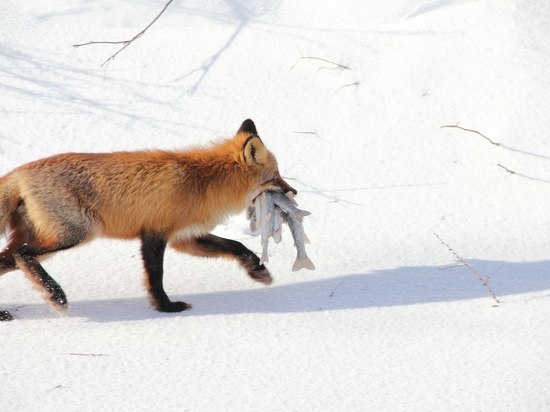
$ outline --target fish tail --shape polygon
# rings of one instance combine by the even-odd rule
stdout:
[[[300,257],[297,257],[293,265],[292,270],[293,272],[304,268],[310,270],[315,270],[315,266],[308,256],[304,256]]]

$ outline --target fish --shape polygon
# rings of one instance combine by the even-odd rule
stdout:
[[[304,268],[310,270],[315,270],[315,266],[306,253],[305,244],[310,242],[309,241],[303,227],[303,218],[312,214],[308,211],[302,210],[297,207],[293,198],[287,197],[284,193],[276,191],[271,191],[271,197],[273,202],[282,210],[284,219],[288,225],[294,240],[294,244],[297,250],[297,256],[292,268],[293,272]]]
[[[276,205],[274,205],[274,214],[272,220],[272,227],[271,236],[274,240],[276,244],[280,243],[282,240],[282,226],[284,222],[282,209]]]
[[[260,260],[260,265],[269,262],[268,247],[268,242],[271,235],[273,226],[272,219],[274,211],[274,205],[272,201],[270,192],[264,191],[255,199],[256,223],[256,227],[259,223],[260,234],[261,232],[262,254]]]
[[[255,210],[255,204],[253,203],[247,207],[247,218],[249,221],[249,229],[251,233],[254,233],[258,231],[257,220],[257,218]]]
[[[276,243],[280,243],[282,239],[282,232],[283,222],[288,225],[294,241],[294,245],[297,250],[297,257],[292,267],[292,271],[296,271],[303,268],[311,270],[315,270],[315,266],[307,254],[305,248],[305,243],[310,243],[304,230],[303,225],[303,218],[311,214],[310,212],[297,208],[298,204],[293,197],[278,191],[264,191],[257,197],[247,211],[247,217],[250,221],[250,227],[253,232],[259,229],[261,237],[262,249],[261,264],[269,261],[268,250],[268,246],[269,238],[272,237]]]

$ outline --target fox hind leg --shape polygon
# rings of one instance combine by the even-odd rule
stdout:
[[[17,269],[16,265],[15,260],[13,256],[13,252],[8,245],[0,254],[0,276],[8,272]],[[13,317],[9,311],[0,310],[0,321],[8,321],[13,319]]]
[[[43,256],[49,254],[75,246],[88,238],[90,234],[89,226],[85,222],[80,225],[72,224],[60,218],[56,219],[55,215],[50,221],[50,226],[56,229],[54,237],[44,238],[37,236],[32,223],[28,216],[26,204],[22,201],[10,220],[10,237],[9,244],[0,256],[0,262],[6,270],[11,270],[16,267],[22,270],[37,289],[41,291],[46,301],[58,312],[64,312],[68,306],[66,295],[59,284],[49,275],[39,262]]]
[[[72,228],[66,231],[65,239],[61,242],[57,241],[54,246],[49,246],[43,245],[38,239],[30,244],[25,243],[14,252],[13,257],[18,268],[22,270],[38,289],[43,292],[44,297],[54,310],[62,313],[68,308],[68,304],[66,296],[60,285],[47,273],[38,260],[42,256],[71,248],[86,240],[84,231]]]
[[[44,297],[56,311],[63,312],[67,309],[68,305],[66,296],[60,285],[49,275],[37,260],[38,254],[29,247],[24,246],[15,253],[14,258],[17,265],[27,276],[43,293]]]
[[[0,254],[0,275],[18,268],[22,270],[37,288],[43,292],[43,296],[54,309],[58,311],[64,311],[67,307],[67,300],[63,291],[59,285],[44,269],[37,261],[37,257],[41,252],[29,245],[37,246],[38,242],[29,222],[26,209],[24,202],[21,202],[13,215],[11,216],[9,225],[11,233],[10,234],[8,244]],[[2,311],[0,314],[0,320],[11,320],[13,316],[7,311]]]
[[[156,309],[162,312],[179,312],[191,308],[191,305],[181,301],[171,302],[163,287],[163,262],[166,245],[166,241],[163,236],[150,232],[143,232],[141,235],[141,251],[146,273],[146,283],[151,303]]]

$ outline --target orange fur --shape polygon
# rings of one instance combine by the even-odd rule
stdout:
[[[222,141],[208,147],[179,151],[148,151],[93,154],[81,153],[60,154],[23,165],[0,179],[0,233],[7,228],[10,215],[14,213],[16,206],[22,202],[39,245],[48,249],[66,242],[69,230],[81,243],[97,236],[128,239],[138,237],[143,230],[161,234],[169,241],[177,241],[209,232],[226,217],[242,210],[262,190],[277,187],[288,190],[278,171],[275,157],[265,148],[259,137],[251,137],[251,133],[239,131],[234,138]],[[254,155],[252,159],[245,154],[251,149]]]

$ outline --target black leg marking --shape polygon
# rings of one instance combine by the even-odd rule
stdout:
[[[273,280],[269,272],[264,265],[260,263],[259,257],[241,243],[233,240],[223,238],[212,234],[208,234],[195,239],[196,244],[208,255],[215,256],[225,255],[236,259],[244,268],[252,279],[267,285],[271,284]]]
[[[16,269],[15,258],[14,260],[13,255],[8,252],[0,254],[0,276],[6,273],[15,269]]]
[[[166,241],[163,236],[149,232],[143,232],[141,236],[142,245],[141,251],[147,277],[147,285],[150,298],[152,305],[158,310],[162,312],[180,312],[190,308],[192,306],[180,301],[174,302],[170,301],[163,287],[163,259],[166,246]]]
[[[45,270],[36,259],[37,253],[26,247],[22,247],[14,255],[15,260],[17,265],[41,291],[42,290],[46,299],[55,310],[62,312],[66,310],[68,306],[67,299],[64,292],[60,286]]]
[[[13,316],[11,315],[9,311],[0,311],[0,322],[3,321],[9,321],[13,320]]]

